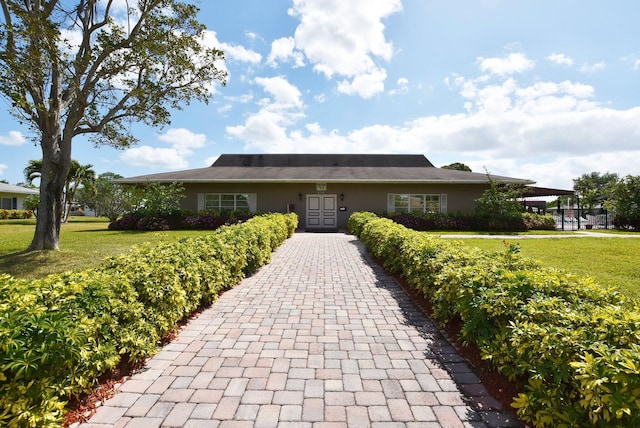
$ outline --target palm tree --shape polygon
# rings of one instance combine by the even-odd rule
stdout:
[[[94,180],[96,176],[91,164],[81,165],[77,160],[72,160],[70,170],[66,180],[63,197],[63,203],[62,222],[66,222],[68,218],[75,195],[78,188],[82,183]],[[41,175],[43,160],[30,160],[24,172],[27,183],[31,184],[36,179],[40,178]]]
[[[81,165],[75,160],[71,160],[71,167],[66,181],[63,202],[64,200],[64,208],[62,222],[66,223],[78,188],[81,184],[95,180],[96,175],[94,169],[90,169],[94,166],[90,164],[85,165]]]
[[[31,185],[35,179],[39,179],[41,175],[43,160],[30,160],[27,166],[24,170],[24,175],[27,183]]]

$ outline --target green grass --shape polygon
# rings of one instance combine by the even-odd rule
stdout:
[[[35,220],[0,220],[0,273],[7,273],[15,277],[29,279],[41,278],[50,274],[96,266],[106,257],[127,252],[134,245],[146,242],[175,241],[185,236],[195,236],[210,233],[210,231],[180,231],[158,232],[124,231],[108,231],[108,220],[104,218],[78,217],[72,218],[70,222],[62,225],[60,240],[60,251],[48,251],[24,252],[32,240],[35,228]]]
[[[175,231],[165,232],[109,231],[107,219],[79,217],[62,226],[60,244],[61,250],[56,252],[47,251],[24,253],[34,234],[35,220],[0,220],[0,272],[8,273],[15,277],[31,279],[44,277],[48,274],[96,266],[106,257],[126,252],[134,245],[146,242],[175,241],[185,236],[196,236],[213,232],[205,231]],[[519,239],[515,236],[509,241],[520,244],[522,255],[539,260],[548,266],[595,278],[599,283],[613,285],[626,295],[640,299],[640,264],[637,259],[640,252],[640,239],[608,237],[598,238],[553,238]],[[469,245],[477,246],[490,251],[502,251],[504,246],[502,239],[470,238],[461,240]]]
[[[640,300],[640,239],[611,237],[555,238],[518,239],[515,237],[508,242],[519,244],[522,255],[538,260],[547,266],[568,271],[580,275],[594,277],[598,283],[605,285],[613,285],[625,295]],[[476,246],[489,251],[502,251],[506,247],[502,239],[471,238],[460,240],[466,244]]]

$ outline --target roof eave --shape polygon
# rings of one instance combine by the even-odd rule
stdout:
[[[117,183],[126,184],[141,184],[155,182],[171,183],[177,181],[183,183],[199,184],[208,183],[223,183],[228,184],[232,183],[245,184],[251,183],[270,184],[294,183],[299,184],[328,183],[378,184],[489,184],[489,180],[443,180],[433,179],[429,180],[411,179],[328,179],[319,178],[315,179],[185,179],[181,180],[171,179],[156,179],[136,180],[120,179],[116,180]],[[503,182],[526,185],[535,184],[535,181],[529,180],[512,180]]]

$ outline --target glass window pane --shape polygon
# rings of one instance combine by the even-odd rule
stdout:
[[[215,194],[206,194],[205,197],[205,210],[214,211],[219,210],[219,195]]]
[[[440,199],[439,195],[426,195],[426,212],[433,213],[439,213],[440,211]]]
[[[411,195],[410,200],[410,211],[413,212],[424,212],[424,196],[422,195]]]
[[[407,195],[403,195],[397,194],[399,195],[395,195],[394,205],[395,207],[395,212],[408,212],[409,210],[409,196]]]
[[[249,198],[247,194],[239,194],[237,195],[236,196],[236,210],[247,211],[249,211]]]

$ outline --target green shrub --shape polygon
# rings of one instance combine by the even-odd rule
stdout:
[[[431,302],[435,314],[443,323],[456,317],[462,321],[462,339],[477,344],[483,358],[511,379],[522,383],[521,391],[513,404],[521,418],[537,427],[576,426],[640,426],[640,311],[636,302],[627,301],[613,289],[596,283],[591,279],[548,268],[530,259],[521,256],[517,245],[506,243],[504,252],[491,253],[414,231],[409,231],[387,219],[376,218],[369,214],[357,213],[354,229],[373,255],[383,260],[385,267],[403,276],[409,285],[421,291]]]
[[[295,214],[270,214],[251,219],[245,223],[219,228],[216,234],[171,243],[147,244],[135,247],[127,254],[107,259],[99,269],[51,275],[42,280],[30,281],[14,279],[8,275],[0,275],[0,426],[59,426],[66,400],[89,390],[101,374],[113,368],[122,360],[141,361],[155,353],[160,340],[166,334],[176,329],[178,323],[201,305],[213,302],[222,290],[231,287],[270,259],[270,253],[295,232],[298,220]]]
[[[0,220],[13,219],[29,219],[34,217],[34,212],[31,210],[0,210]]]

